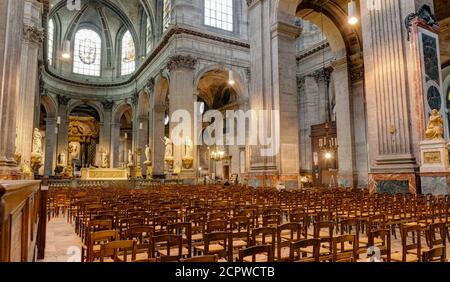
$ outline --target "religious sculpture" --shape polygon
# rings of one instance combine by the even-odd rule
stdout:
[[[128,166],[133,166],[133,155],[132,150],[129,150],[128,153]]]
[[[151,162],[151,150],[149,145],[147,143],[145,150],[146,163],[147,162]]]
[[[72,160],[78,160],[79,158],[79,151],[78,146],[79,144],[73,142],[69,144],[69,149],[70,155]]]
[[[36,155],[41,155],[41,157],[43,152],[42,149],[42,136],[38,128],[35,128],[34,131],[33,144],[32,153]]]
[[[165,151],[165,159],[173,159],[173,144],[171,140],[167,137],[164,137]]]
[[[108,168],[109,166],[109,162],[108,155],[104,150],[101,154],[102,168]]]
[[[58,158],[58,166],[62,167],[66,167],[67,163],[66,155],[64,151],[62,152],[61,152]]]
[[[439,111],[435,109],[432,112],[425,134],[427,140],[432,140],[443,139],[443,119]]]
[[[182,159],[182,164],[184,169],[192,169],[193,163],[193,145],[192,141],[190,137],[187,137],[185,143],[185,154],[183,158]]]

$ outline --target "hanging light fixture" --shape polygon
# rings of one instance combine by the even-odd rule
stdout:
[[[67,41],[64,41],[63,47],[62,58],[65,59],[70,59],[71,57],[70,46],[71,48],[70,44],[71,45],[69,40],[65,40]]]
[[[232,70],[229,70],[229,77],[228,84],[232,86],[235,85],[236,82],[234,78],[234,74]]]
[[[352,0],[348,3],[348,22],[350,25],[354,25],[358,23],[357,11],[356,2]]]

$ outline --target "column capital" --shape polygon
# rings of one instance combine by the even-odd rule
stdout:
[[[198,60],[190,55],[184,56],[186,55],[176,55],[169,58],[169,63],[168,61],[167,67],[169,70],[171,72],[175,70],[184,68],[185,69],[194,70]]]
[[[333,69],[337,70],[335,69],[343,68],[345,67],[346,68],[348,64],[347,59],[347,57],[342,57],[342,58],[334,60],[331,64],[333,68]]]
[[[302,30],[302,28],[294,23],[278,20],[280,21],[278,21],[272,25],[271,32],[286,36],[294,39],[298,38],[301,34]]]
[[[105,100],[101,102],[102,105],[104,110],[107,111],[111,111],[115,104],[115,102],[110,100]]]
[[[68,104],[71,99],[68,97],[58,94],[57,96],[58,104],[62,106],[67,106]]]
[[[24,24],[23,29],[23,37],[25,42],[28,43],[38,46],[43,43],[44,37],[44,30],[41,28],[27,24]]]

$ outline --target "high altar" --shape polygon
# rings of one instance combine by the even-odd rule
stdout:
[[[87,168],[83,168],[81,171],[81,179],[84,180],[127,180],[128,178],[128,170],[126,169],[107,169]]]

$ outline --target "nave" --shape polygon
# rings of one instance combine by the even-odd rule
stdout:
[[[335,190],[305,190],[292,192],[239,187],[205,186],[160,186],[146,189],[131,190],[121,187],[60,188],[51,190],[47,209],[49,221],[47,239],[51,243],[47,245],[45,261],[72,262],[76,261],[91,262],[123,261],[152,262],[190,261],[201,262],[275,262],[368,262],[373,261],[394,262],[447,261],[450,219],[450,197],[375,194],[371,196],[367,191]]]

